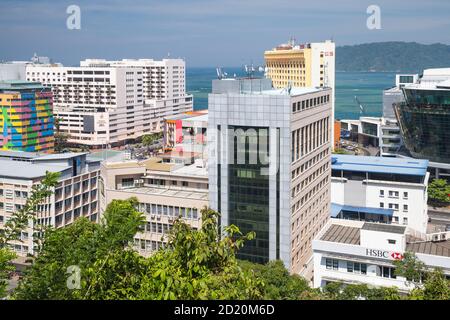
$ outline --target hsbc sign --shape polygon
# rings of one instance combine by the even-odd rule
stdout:
[[[401,253],[374,249],[366,249],[366,256],[382,258],[386,259],[401,260],[403,259],[403,255]]]

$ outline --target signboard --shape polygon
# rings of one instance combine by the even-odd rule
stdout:
[[[366,256],[374,257],[379,258],[391,259],[396,260],[401,260],[403,259],[403,255],[401,253],[374,249],[366,249]]]

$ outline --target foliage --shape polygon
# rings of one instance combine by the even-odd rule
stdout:
[[[403,277],[412,282],[416,284],[420,283],[425,273],[425,265],[423,262],[416,258],[415,254],[411,252],[404,252],[403,259],[394,261],[395,269],[395,275]]]
[[[425,45],[413,42],[382,42],[336,47],[336,70],[341,71],[397,71],[420,73],[427,68],[433,68],[446,67],[446,61],[450,61],[450,46],[443,44],[435,44]]]
[[[99,273],[114,260],[111,258],[126,256],[127,252],[124,248],[133,237],[143,222],[143,216],[135,209],[136,199],[132,198],[128,200],[113,200],[108,206],[100,224],[96,224],[83,217],[78,219],[68,227],[50,230],[45,234],[42,246],[38,255],[31,267],[26,272],[15,293],[16,299],[73,299],[82,298],[90,292],[91,283],[87,283],[83,274],[87,276],[89,281],[90,270],[95,267]],[[70,266],[76,266],[81,269],[82,283],[81,291],[69,289],[67,285],[68,276],[67,271]],[[117,262],[121,262],[120,258]]]
[[[0,248],[0,298],[4,297],[6,294],[6,289],[8,282],[9,277],[9,273],[15,270],[15,268],[12,264],[11,261],[17,256],[12,251],[6,248]]]
[[[430,202],[445,204],[446,204],[450,203],[450,186],[445,179],[434,179],[428,186],[428,195]]]
[[[31,221],[35,227],[37,237],[43,229],[36,223],[36,213],[38,210],[38,206],[44,202],[53,192],[53,188],[57,185],[59,177],[59,173],[46,172],[46,175],[40,184],[33,185],[31,192],[24,205],[21,209],[15,211],[4,225],[4,229],[0,235],[0,248],[4,247],[9,241],[20,239],[21,232],[26,229]]]
[[[55,141],[54,148],[56,153],[64,152],[68,147],[69,146],[68,141],[69,135],[60,131],[60,118],[55,117],[54,122],[55,128],[54,137]]]
[[[311,292],[305,293],[313,290],[308,286],[308,282],[303,278],[298,275],[291,275],[284,265],[282,261],[278,260],[274,261],[271,261],[264,265],[253,263],[246,261],[239,261],[239,263],[243,269],[249,272],[253,271],[256,277],[260,279],[264,285],[264,293],[263,298],[273,300],[294,300],[298,299],[303,295],[311,294]]]
[[[331,153],[336,154],[351,154],[345,150],[346,149],[340,148],[335,148],[333,152]]]
[[[145,146],[150,146],[156,141],[162,137],[162,133],[155,133],[151,134],[148,134],[143,136],[142,139],[142,144]]]

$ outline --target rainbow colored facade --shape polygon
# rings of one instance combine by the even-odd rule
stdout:
[[[7,150],[52,153],[54,150],[54,132],[53,99],[52,92],[38,83],[19,81],[9,81],[7,82],[0,82],[0,150]]]

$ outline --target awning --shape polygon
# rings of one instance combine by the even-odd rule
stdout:
[[[378,208],[364,207],[353,206],[336,204],[337,203],[331,203],[331,217],[335,218],[336,217],[338,216],[341,211],[346,211],[364,213],[381,215],[388,216],[393,216],[393,209]]]

